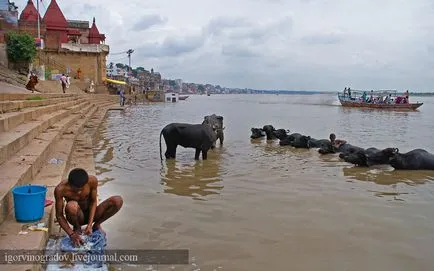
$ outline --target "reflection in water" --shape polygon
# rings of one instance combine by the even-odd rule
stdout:
[[[219,191],[223,189],[223,185],[217,184],[222,181],[221,177],[219,175],[219,160],[209,159],[204,161],[202,160],[196,161],[190,164],[181,164],[181,162],[174,160],[166,160],[167,169],[163,170],[162,183],[168,188],[164,188],[164,192],[180,196],[184,196],[193,197],[193,199],[203,199],[204,196],[219,194]]]
[[[424,184],[430,181],[434,180],[434,171],[414,171],[394,170],[391,166],[382,165],[368,168],[358,167],[344,167],[343,170],[344,176],[354,179],[362,181],[373,182],[380,185],[391,185],[400,183],[404,183],[408,185],[415,185]]]
[[[301,100],[312,103],[327,101],[328,96],[282,95],[193,95],[186,102],[131,106],[127,114],[110,112],[96,151],[96,165],[111,170],[107,172],[101,169],[99,179],[109,181],[101,187],[100,193],[104,196],[119,194],[124,197],[124,206],[105,226],[110,237],[109,245],[114,248],[161,249],[189,248],[192,265],[181,267],[176,266],[176,270],[358,270],[431,270],[434,265],[432,236],[434,219],[434,186],[427,182],[433,179],[434,172],[412,171],[395,171],[389,167],[356,168],[338,158],[338,154],[321,155],[315,150],[295,149],[288,146],[279,146],[278,141],[250,140],[250,128],[269,123],[318,138],[327,138],[331,132],[352,144],[364,147],[387,147],[395,144],[402,152],[421,146],[433,152],[432,121],[434,98],[430,98],[420,112],[402,113],[345,109],[337,106],[296,104]],[[180,148],[176,160],[164,161],[161,167],[158,143],[161,128],[171,122],[202,122],[204,114],[220,113],[225,119],[225,146],[210,153],[207,161],[193,161],[194,150]],[[143,270],[149,267],[122,266],[122,270]],[[155,270],[172,270],[171,266],[158,266]]]
[[[342,135],[337,135],[338,139],[343,137],[351,144],[357,145],[364,148],[372,147],[385,148],[394,144],[399,148],[400,142],[405,142],[413,139],[408,136],[414,133],[410,129],[409,123],[416,120],[417,121],[419,116],[418,112],[406,112],[379,110],[339,107],[340,111],[343,113],[341,118],[338,119],[338,124],[344,128]],[[393,134],[397,136],[388,140],[390,141],[385,141],[384,137],[378,135],[383,133],[382,129],[387,128],[388,134]],[[354,121],[355,117],[359,119],[359,121]],[[367,144],[366,142],[371,142],[371,144]]]

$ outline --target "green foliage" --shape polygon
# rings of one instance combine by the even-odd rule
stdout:
[[[12,62],[17,62],[22,61],[31,62],[36,55],[36,48],[34,38],[30,35],[26,33],[19,33],[13,31],[6,33],[6,39],[8,59]]]
[[[26,99],[27,100],[45,100],[45,98],[38,96],[33,96]]]
[[[51,80],[51,76],[52,74],[51,70],[47,68],[45,71],[45,80]]]

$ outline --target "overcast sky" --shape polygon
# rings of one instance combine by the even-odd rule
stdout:
[[[434,0],[181,0],[130,0],[126,1],[112,0],[57,0],[67,19],[91,20],[95,15],[98,29],[107,36],[106,43],[110,45],[111,54],[133,49],[132,67],[140,66],[160,72],[164,78],[180,78],[188,82],[219,84],[223,86],[247,88],[339,91],[349,86],[355,89],[392,89],[416,91],[434,91]],[[108,61],[128,63],[126,54],[109,55]],[[27,0],[14,0],[21,12]],[[41,9],[42,15],[51,0],[44,0]]]

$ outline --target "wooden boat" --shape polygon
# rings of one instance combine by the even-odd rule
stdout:
[[[184,96],[179,96],[179,100],[185,100],[190,96],[186,95]]]
[[[369,108],[376,109],[402,110],[407,111],[415,110],[424,104],[420,102],[414,103],[398,103],[395,101],[403,100],[404,94],[402,96],[398,95],[396,90],[387,90],[371,91],[351,90],[351,97],[346,92],[342,93],[338,93],[338,97],[339,101],[343,107]],[[368,102],[364,101],[362,97],[365,92],[367,98],[374,97],[374,102]],[[384,102],[385,97],[389,95],[392,100],[389,102]]]

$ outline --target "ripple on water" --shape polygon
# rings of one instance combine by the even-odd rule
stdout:
[[[296,149],[278,145],[278,141],[250,140],[250,128],[271,124],[278,128],[285,128],[317,138],[327,138],[331,132],[355,145],[365,147],[398,147],[402,152],[421,147],[434,153],[432,134],[434,127],[432,120],[434,100],[428,100],[421,112],[403,113],[356,110],[334,106],[330,96],[284,96],[253,95],[193,96],[186,101],[174,104],[140,105],[129,109],[127,113],[110,112],[101,130],[95,152],[100,177],[113,179],[100,188],[103,195],[118,194],[124,195],[124,208],[106,224],[112,246],[121,247],[126,244],[134,248],[189,248],[194,263],[176,270],[200,269],[205,270],[286,270],[289,262],[293,270],[322,270],[326,262],[328,270],[429,270],[434,264],[431,253],[434,249],[434,244],[426,237],[433,236],[434,211],[431,206],[434,199],[434,174],[430,171],[396,171],[389,167],[357,168],[341,161],[337,155],[321,155],[315,150]],[[162,127],[171,122],[201,123],[205,114],[223,114],[225,123],[225,143],[209,153],[209,161],[194,161],[194,150],[178,148],[176,161],[160,161],[159,134]],[[164,139],[161,146],[165,152]]]

